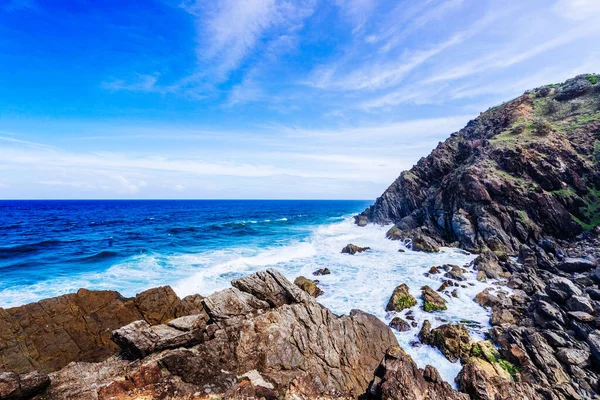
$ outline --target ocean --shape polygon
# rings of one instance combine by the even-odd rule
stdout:
[[[362,228],[353,224],[352,216],[370,205],[370,201],[209,200],[87,201],[56,201],[0,201],[0,307],[7,308],[75,291],[80,288],[116,290],[128,297],[154,286],[171,285],[180,297],[199,292],[205,296],[229,286],[231,280],[267,268],[277,268],[291,280],[300,275],[318,279],[325,294],[317,300],[338,314],[347,313],[352,309],[362,309],[389,323],[394,314],[385,312],[385,306],[395,286],[405,282],[415,297],[419,298],[421,286],[428,285],[435,289],[441,284],[440,276],[424,276],[431,266],[446,264],[464,265],[475,257],[457,249],[446,249],[434,254],[415,252],[385,238],[388,227],[372,225]],[[473,301],[474,296],[491,284],[476,281],[474,273],[469,272],[469,284],[459,289],[458,298],[446,296],[448,311],[426,313],[414,307],[414,315],[420,326],[396,335],[401,345],[421,367],[430,364],[438,368],[443,378],[452,383],[460,368],[460,363],[452,364],[436,349],[418,344],[416,335],[424,319],[429,319],[434,327],[447,322],[472,321],[471,336],[481,339],[488,327],[489,313]],[[340,252],[347,243],[371,247],[370,251],[352,256]],[[332,271],[330,275],[313,277],[311,272],[326,267]]]

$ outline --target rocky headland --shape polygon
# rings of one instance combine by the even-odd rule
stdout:
[[[432,266],[426,274],[442,282],[440,287],[423,286],[417,299],[406,284],[397,285],[384,308],[394,316],[389,327],[375,316],[357,310],[340,317],[316,301],[323,292],[318,281],[299,276],[293,284],[276,270],[261,271],[231,282],[231,287],[204,297],[197,295],[179,299],[170,287],[154,288],[129,299],[111,291],[84,291],[0,311],[0,400],[34,399],[412,399],[551,400],[600,398],[600,238],[597,226],[600,221],[600,77],[583,74],[565,82],[534,89],[513,100],[485,112],[442,143],[410,170],[403,173],[372,206],[354,219],[358,225],[393,224],[386,236],[420,251],[435,252],[448,245],[478,254],[471,264]],[[473,300],[492,313],[486,341],[472,338],[470,322],[439,322],[448,302],[470,284],[469,278],[491,283]],[[419,367],[399,345],[394,331],[418,330],[419,345],[436,348],[449,360],[462,366],[454,385],[444,381],[434,366]],[[344,257],[361,257],[374,251],[351,243],[343,249]],[[435,323],[413,317],[417,307]],[[327,267],[313,272],[316,277],[333,273]]]

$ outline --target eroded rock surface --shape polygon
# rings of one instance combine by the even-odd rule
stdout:
[[[42,399],[91,398],[108,398],[124,391],[139,390],[154,390],[156,395],[177,391],[181,395],[194,393],[228,395],[244,393],[246,389],[276,392],[278,396],[291,390],[309,398],[319,395],[355,397],[365,392],[386,349],[398,343],[390,328],[374,316],[354,309],[350,315],[336,316],[276,271],[269,269],[235,281],[236,287],[215,293],[201,301],[209,319],[203,324],[193,324],[176,321],[170,325],[152,326],[144,321],[135,322],[115,331],[113,335],[123,350],[137,360],[131,361],[112,359],[96,364],[76,363],[52,375],[53,383]],[[258,380],[257,373],[267,385],[260,390],[255,385]],[[123,372],[123,363],[127,363],[127,373]],[[80,381],[75,371],[82,370]],[[99,377],[95,383],[91,371]],[[253,383],[248,381],[248,376],[256,378]]]
[[[47,373],[60,369],[72,361],[102,361],[116,352],[118,348],[110,339],[111,331],[137,320],[145,320],[152,324],[163,323],[179,316],[202,313],[201,296],[197,295],[179,299],[171,288],[167,286],[148,290],[131,299],[124,298],[119,293],[112,291],[91,291],[82,289],[77,292],[9,309],[0,309],[0,370],[24,373],[36,370]]]

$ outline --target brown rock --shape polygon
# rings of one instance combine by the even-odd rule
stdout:
[[[357,253],[360,253],[365,251],[370,250],[370,247],[362,247],[352,244],[348,244],[343,248],[341,252],[345,254],[349,254],[353,255]]]
[[[388,311],[401,311],[407,308],[414,307],[417,303],[416,299],[409,293],[409,287],[405,284],[401,284],[395,288],[393,293],[389,300],[385,310]]]
[[[446,358],[452,362],[459,360],[465,361],[469,357],[473,343],[466,328],[462,325],[458,324],[444,324],[430,331],[430,326],[427,320],[419,334],[420,340],[425,344],[438,348]]]
[[[50,384],[49,376],[35,371],[30,373],[22,375],[12,372],[0,372],[0,399],[5,400],[24,400],[29,399],[38,394],[43,392]]]
[[[375,376],[368,390],[369,398],[388,400],[410,399],[417,400],[469,400],[468,396],[454,390],[448,383],[443,381],[435,368],[428,366],[423,370],[418,368],[411,358],[400,347],[396,346],[389,349],[375,372]]]
[[[318,287],[316,282],[312,280],[306,278],[302,276],[295,278],[294,284],[313,297],[317,297],[323,294],[323,291]]]
[[[169,287],[151,289],[141,294],[135,299],[127,299],[113,291],[92,291],[81,289],[75,294],[69,294],[5,310],[0,308],[0,370],[8,370],[20,373],[26,373],[35,370],[46,372],[58,370],[72,361],[83,361],[94,362],[103,360],[115,353],[118,348],[110,339],[111,331],[134,321],[142,319],[146,316],[153,321],[166,321],[190,312],[197,313],[203,312],[198,300],[199,296],[189,296],[182,300],[178,299]]]
[[[422,290],[423,305],[423,309],[428,312],[440,310],[447,310],[446,302],[441,296],[428,286],[424,286],[421,290]]]

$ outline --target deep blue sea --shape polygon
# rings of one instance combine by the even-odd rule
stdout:
[[[421,286],[439,287],[441,277],[423,275],[431,266],[447,263],[463,265],[474,257],[450,248],[435,254],[415,252],[385,238],[386,227],[371,225],[362,228],[354,225],[351,216],[371,205],[371,201],[311,201],[213,200],[157,201],[0,201],[0,307],[7,308],[75,291],[80,288],[117,290],[128,297],[152,287],[170,284],[180,297],[195,293],[205,295],[229,287],[230,280],[267,268],[277,268],[291,280],[300,275],[311,277],[315,269],[328,267],[333,273],[318,278],[325,293],[318,301],[338,313],[346,313],[355,308],[370,312],[387,322],[395,315],[383,310],[395,286],[405,282],[415,297],[419,297]],[[416,320],[430,319],[435,326],[447,321],[473,320],[487,327],[490,314],[474,302],[473,297],[487,286],[471,276],[473,285],[461,290],[457,299],[447,295],[448,310],[432,316],[414,308]],[[399,341],[421,367],[427,364],[436,365],[444,378],[451,382],[461,366],[451,364],[436,350],[428,346],[413,347],[418,327],[408,332],[397,334]],[[372,247],[370,251],[352,256],[340,252],[347,243]],[[473,337],[482,332],[472,332]]]

